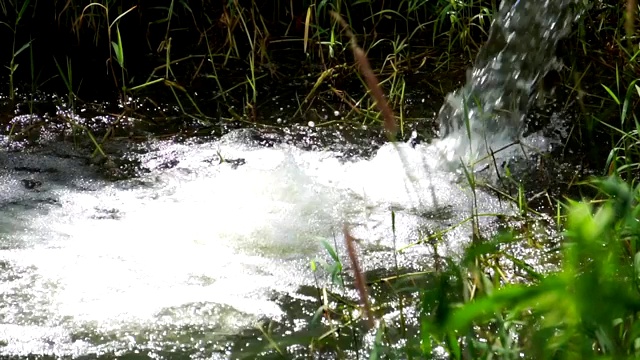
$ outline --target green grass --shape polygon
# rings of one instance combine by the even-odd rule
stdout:
[[[537,214],[523,182],[506,176],[514,191],[498,190],[520,210],[515,219],[524,225],[520,228],[510,226],[495,236],[483,235],[475,205],[468,218],[473,230],[461,260],[434,256],[432,269],[407,273],[400,269],[381,277],[349,271],[358,261],[356,250],[345,256],[337,253],[337,244],[325,244],[331,263],[310,262],[314,275],[324,266],[332,285],[318,289],[318,308],[311,320],[324,331],[303,340],[275,337],[268,326],[260,329],[266,340],[265,350],[286,355],[286,346],[298,342],[310,349],[331,349],[337,358],[348,358],[353,350],[365,349],[369,359],[389,358],[424,359],[441,352],[454,359],[554,359],[631,358],[640,356],[640,256],[638,250],[640,201],[640,122],[637,115],[640,102],[640,55],[636,1],[628,0],[622,8],[618,2],[579,2],[584,12],[563,47],[562,85],[568,93],[566,108],[580,115],[571,126],[567,149],[586,155],[583,167],[597,170],[600,176],[573,181],[590,197],[549,196],[553,226],[561,231],[560,239],[539,239],[531,234],[533,223],[545,218]],[[160,97],[206,127],[218,122],[260,123],[262,105],[271,101],[266,85],[305,81],[297,95],[299,104],[292,117],[303,123],[319,107],[345,110],[345,122],[386,130],[390,138],[402,137],[411,124],[406,117],[407,95],[411,77],[458,72],[470,63],[486,35],[497,6],[497,1],[463,0],[459,1],[429,0],[375,1],[314,0],[298,1],[171,1],[142,8],[122,7],[117,1],[52,1],[53,7],[26,0],[0,0],[1,23],[8,39],[2,60],[11,102],[18,100],[16,89],[26,82],[35,93],[34,52],[42,44],[29,31],[35,20],[56,16],[59,25],[78,37],[81,46],[104,49],[104,67],[90,70],[106,74],[122,101],[127,97]],[[80,103],[81,72],[69,53],[47,59],[37,58],[37,64],[52,62],[70,110]],[[134,72],[134,21],[145,23],[145,42],[154,59]],[[516,246],[533,249],[555,260],[545,272],[509,250]],[[416,243],[437,248],[448,228],[418,239]],[[461,164],[470,191],[486,186]],[[106,139],[82,127],[99,155]],[[433,81],[429,84],[434,96],[443,98],[449,89]],[[207,79],[206,96],[196,96],[198,78]],[[380,315],[399,309],[397,321],[384,320]],[[373,334],[371,343],[365,346],[361,338],[367,330]],[[359,291],[358,299],[344,297],[346,289]],[[353,281],[363,275],[370,276],[366,287]],[[217,102],[220,114],[202,105]],[[31,71],[22,74],[23,64],[31,62]],[[346,24],[340,24],[332,12],[339,14]],[[287,58],[295,58],[294,65],[286,64]],[[357,66],[367,60],[368,69]],[[353,265],[341,263],[347,257]]]
[[[302,59],[303,71],[317,78],[317,84],[300,97],[309,99],[296,115],[303,118],[315,107],[318,96],[326,96],[351,108],[350,119],[366,115],[368,124],[382,124],[381,117],[360,86],[357,69],[352,66],[347,37],[329,13],[334,11],[343,15],[351,27],[357,30],[357,39],[372,61],[375,72],[382,76],[381,82],[390,95],[391,106],[404,114],[406,83],[404,77],[409,73],[426,67],[426,60],[435,52],[427,49],[447,43],[447,53],[464,52],[471,56],[488,28],[493,4],[474,0],[460,2],[415,0],[384,3],[369,1],[320,0],[259,2],[250,0],[231,0],[227,2],[174,0],[162,4],[144,3],[129,7],[114,1],[69,0],[52,2],[46,5],[37,2],[14,0],[1,0],[0,7],[7,20],[4,24],[12,31],[14,42],[8,67],[11,81],[25,74],[16,72],[17,64],[26,60],[20,44],[30,45],[35,25],[42,26],[42,19],[55,15],[57,22],[50,30],[73,36],[61,41],[54,58],[37,60],[45,61],[68,57],[63,44],[70,40],[91,53],[109,54],[98,62],[107,66],[92,71],[110,78],[121,99],[128,97],[156,97],[155,102],[173,100],[185,114],[206,121],[219,115],[202,111],[190,84],[201,75],[214,80],[216,89],[209,100],[224,100],[224,119],[258,121],[260,106],[272,95],[262,90],[266,84],[288,81],[279,69],[280,64],[276,59],[296,57]],[[143,54],[133,44],[146,43],[146,53],[156,54],[157,62],[131,67]],[[91,59],[71,58],[77,82],[82,82],[84,69],[79,64]],[[437,67],[448,66],[447,56],[439,59]],[[39,45],[37,35],[33,40],[37,50]],[[60,81],[60,88],[68,88],[68,84]],[[12,98],[15,85],[11,82],[10,93]],[[81,92],[75,94],[76,101],[83,97]],[[347,85],[337,77],[347,80]]]

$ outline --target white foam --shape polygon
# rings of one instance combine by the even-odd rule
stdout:
[[[324,239],[332,243],[335,235],[340,245],[340,232],[344,223],[349,223],[355,234],[369,244],[392,246],[391,208],[397,212],[396,246],[401,247],[418,240],[422,230],[439,230],[463,220],[471,212],[470,189],[455,181],[455,174],[439,170],[438,147],[420,145],[416,150],[401,143],[384,145],[372,159],[343,163],[331,152],[311,152],[284,145],[272,148],[249,147],[239,143],[221,142],[201,145],[159,144],[159,149],[144,156],[142,161],[153,170],[143,179],[145,186],[105,184],[92,191],[72,189],[63,184],[53,185],[47,190],[60,204],[34,210],[31,219],[19,222],[25,230],[2,235],[29,246],[0,251],[0,260],[8,262],[13,269],[23,269],[29,276],[4,283],[5,291],[18,297],[26,291],[36,291],[38,295],[25,299],[27,303],[1,310],[2,322],[12,325],[61,328],[71,332],[88,324],[103,331],[126,329],[134,324],[158,324],[167,320],[159,314],[169,308],[193,307],[197,303],[214,303],[238,311],[223,313],[233,317],[240,311],[250,322],[262,316],[278,317],[282,312],[269,298],[272,291],[295,292],[299,285],[316,283],[309,267],[309,260],[327,256],[319,241]],[[505,211],[495,198],[478,192],[479,212]],[[447,246],[455,248],[466,241],[469,230],[464,226],[448,234]],[[244,164],[236,167],[229,163],[216,164],[218,154],[229,160],[244,158]],[[178,166],[162,171],[160,164],[168,157],[178,159]],[[196,314],[181,320],[187,323],[199,321]],[[29,307],[30,316],[15,314]],[[384,258],[369,267],[384,266]]]

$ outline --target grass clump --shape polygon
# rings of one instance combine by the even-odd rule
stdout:
[[[614,177],[592,182],[603,194],[600,204],[596,206],[589,202],[569,202],[566,206],[565,232],[559,250],[561,259],[558,270],[547,274],[538,273],[527,267],[520,269],[528,273],[528,283],[514,284],[494,273],[477,266],[478,260],[494,253],[501,244],[513,240],[513,235],[504,234],[491,243],[472,246],[466,253],[463,274],[469,274],[465,286],[476,289],[474,295],[461,304],[455,302],[431,304],[423,303],[423,308],[442,307],[438,316],[423,317],[421,325],[433,335],[456,334],[457,344],[445,344],[448,352],[455,358],[462,358],[462,352],[468,352],[466,358],[549,358],[576,359],[635,356],[639,355],[640,329],[638,322],[638,312],[640,304],[637,240],[640,233],[637,222],[639,191]],[[489,329],[490,337],[478,336],[478,329]]]
[[[361,90],[361,79],[350,62],[349,40],[330,12],[342,14],[356,36],[389,94],[392,107],[403,110],[406,97],[406,76],[435,63],[437,68],[450,66],[450,55],[434,58],[434,47],[446,44],[447,54],[462,52],[472,54],[487,30],[495,2],[472,0],[452,2],[441,0],[402,1],[396,2],[321,0],[259,2],[254,0],[212,1],[144,1],[128,4],[112,1],[73,0],[42,2],[4,0],[0,4],[9,33],[0,32],[0,38],[13,42],[13,52],[0,54],[0,60],[9,70],[11,95],[29,76],[16,65],[27,60],[21,44],[32,46],[42,81],[35,85],[45,91],[74,91],[74,101],[90,101],[96,97],[119,101],[130,110],[135,108],[129,98],[149,98],[156,103],[176,104],[182,114],[207,124],[214,120],[262,122],[261,110],[269,106],[270,99],[281,92],[283,86],[292,82],[313,80],[308,88],[287,90],[300,102],[294,117],[304,121],[314,116],[317,106],[327,106],[333,110],[347,113],[345,118],[365,117],[368,124],[381,124],[379,113]],[[62,76],[58,64],[73,64],[73,82]]]

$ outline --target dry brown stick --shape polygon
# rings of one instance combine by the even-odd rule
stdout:
[[[384,121],[384,126],[387,136],[390,141],[395,141],[397,130],[397,124],[393,113],[387,101],[376,77],[372,69],[364,51],[358,44],[355,36],[346,22],[338,13],[332,11],[331,14],[342,26],[350,39],[350,45],[357,63],[359,70],[365,79],[368,88],[369,88],[378,108],[382,113]]]
[[[397,130],[397,124],[393,113],[387,101],[365,53],[363,49],[358,46],[357,39],[344,19],[337,13],[332,11],[331,14],[341,25],[350,39],[350,46],[352,50],[360,72],[364,78],[374,100],[384,119],[384,126],[387,136],[390,141],[395,141]],[[373,328],[375,325],[368,294],[365,277],[359,262],[355,246],[355,240],[350,233],[345,223],[343,230],[348,255],[350,259],[354,274],[355,286],[359,294],[365,319],[369,328]]]
[[[354,274],[355,286],[358,291],[364,316],[370,329],[374,327],[374,320],[370,305],[365,276],[360,266],[354,243],[355,243],[355,239],[350,233],[348,228],[345,224],[343,230],[348,255],[350,259]]]
[[[634,35],[635,31],[636,12],[637,6],[637,0],[627,0],[627,6],[625,14],[625,29],[627,38],[627,42],[629,50],[633,55],[633,51],[632,36]]]

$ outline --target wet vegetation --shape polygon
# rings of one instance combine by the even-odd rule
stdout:
[[[115,140],[139,141],[154,137],[215,136],[237,127],[253,127],[280,134],[299,127],[338,130],[337,140],[381,144],[390,128],[366,75],[357,65],[345,27],[330,12],[341,13],[368,59],[392,111],[398,139],[406,140],[414,128],[427,138],[435,137],[435,115],[445,95],[462,84],[466,71],[486,37],[500,1],[460,0],[344,1],[340,0],[256,1],[160,1],[0,0],[0,61],[3,65],[0,104],[1,132],[13,142],[36,144],[44,135],[72,139],[85,146],[88,156],[117,167],[118,159],[106,149]],[[308,328],[292,332],[293,323],[265,323],[236,337],[224,350],[246,358],[365,358],[542,359],[633,358],[640,356],[640,192],[637,184],[640,165],[640,125],[637,108],[640,98],[640,38],[637,1],[577,1],[578,16],[571,33],[557,48],[564,67],[539,82],[540,109],[552,99],[555,109],[571,115],[565,144],[551,154],[543,154],[534,176],[549,176],[551,180],[506,174],[501,187],[484,183],[470,171],[463,172],[470,189],[490,189],[518,206],[519,216],[493,215],[502,230],[487,235],[478,224],[482,215],[471,210],[468,220],[475,230],[464,253],[457,259],[434,255],[427,270],[397,269],[382,273],[358,271],[357,248],[342,256],[333,244],[325,244],[331,263],[311,262],[311,271],[328,271],[333,286],[306,290],[316,301],[302,302],[280,297],[284,309],[310,315]],[[414,246],[438,247],[443,233],[434,233],[417,240]],[[515,248],[537,253],[537,259],[523,259]],[[558,166],[573,163],[572,170],[560,176]],[[558,228],[558,237],[539,229]]]

